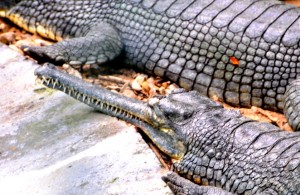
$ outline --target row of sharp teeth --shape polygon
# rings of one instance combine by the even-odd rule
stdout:
[[[138,121],[138,117],[124,110],[112,105],[106,103],[101,101],[96,98],[76,91],[72,88],[68,86],[66,86],[62,84],[56,79],[48,78],[43,76],[43,77],[40,78],[43,84],[49,87],[53,88],[57,88],[61,90],[65,93],[79,100],[82,99],[82,102],[89,104],[92,104],[96,106],[101,110],[105,109],[115,113],[115,114],[124,116],[127,118],[133,119],[137,119]]]

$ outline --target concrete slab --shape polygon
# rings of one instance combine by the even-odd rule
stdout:
[[[91,108],[75,100],[60,92],[43,88],[35,83],[35,78],[33,74],[34,69],[38,66],[4,45],[0,45],[0,81],[1,85],[0,92],[0,194],[93,194],[170,194],[170,190],[160,178],[167,171],[163,169],[153,153],[145,143],[134,127],[116,119],[96,112]]]

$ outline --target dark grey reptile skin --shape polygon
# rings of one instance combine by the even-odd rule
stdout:
[[[111,1],[103,0],[68,0],[24,0],[8,12],[7,16],[9,19],[11,14],[19,14],[24,20],[27,25],[23,27],[54,39],[80,37],[58,43],[53,46],[41,48],[30,47],[27,52],[36,55],[53,62],[68,62],[72,64],[97,63],[101,64],[115,58],[122,52],[127,62],[156,75],[168,78],[186,89],[194,89],[209,97],[215,96],[228,103],[245,107],[256,106],[268,109],[282,111],[285,91],[288,84],[297,77],[300,71],[299,27],[300,23],[300,9],[291,5],[287,5],[275,0],[118,0]],[[37,24],[51,30],[54,34],[44,33],[35,25]]]
[[[296,79],[300,71],[300,52],[299,43],[300,9],[274,0],[131,0],[76,0],[23,0],[7,12],[6,17],[28,30],[56,40],[67,39],[51,46],[43,47],[30,47],[25,50],[31,54],[56,63],[67,62],[74,65],[89,63],[102,64],[123,54],[125,61],[150,73],[170,79],[186,89],[194,89],[207,96],[216,96],[227,103],[248,107],[252,105],[274,110],[282,110],[284,106],[284,94],[289,83]],[[256,123],[242,117],[237,113],[209,107],[211,103],[207,102],[205,106],[200,103],[193,106],[200,109],[182,128],[186,131],[188,151],[180,162],[174,164],[174,170],[198,184],[201,176],[201,183],[216,186],[235,193],[300,194],[299,177],[299,134],[283,132],[269,124]],[[219,189],[201,188],[189,183],[180,184],[184,181],[170,177],[166,181],[172,183],[175,191],[180,192],[188,185],[187,192],[221,193]],[[298,115],[298,110],[293,110],[298,106],[297,89],[292,85],[288,96],[286,112],[293,124]],[[16,15],[26,23],[13,21]],[[193,99],[191,97],[184,97],[184,101]]]
[[[173,165],[173,171],[174,171],[194,182],[200,182],[205,185],[221,187],[226,191],[239,194],[300,194],[300,132],[291,133],[282,131],[277,127],[268,123],[263,123],[255,122],[244,117],[235,111],[225,110],[220,106],[208,99],[200,96],[194,92],[184,93],[173,94],[158,103],[159,107],[171,121],[172,127],[177,132],[182,132],[186,138],[187,152],[181,160]],[[169,179],[164,179],[168,182],[171,178],[171,183],[180,184],[183,180],[177,179],[172,180],[172,174]],[[188,117],[184,116],[178,118],[179,113],[189,113]],[[192,185],[192,189],[196,190],[198,188]],[[180,186],[190,186],[181,184]],[[182,187],[178,188],[182,191]]]
[[[300,110],[300,97],[299,93],[300,89],[300,80],[298,79],[296,79],[288,85],[285,95],[285,99],[284,112],[285,115],[288,120],[288,122],[293,129],[299,131],[300,127],[300,114],[299,116]]]

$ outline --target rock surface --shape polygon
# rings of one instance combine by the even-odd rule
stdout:
[[[160,164],[151,150],[136,131],[134,127],[116,119],[96,112],[91,108],[74,100],[63,93],[48,89],[36,84],[33,72],[38,65],[26,60],[21,55],[0,43],[0,81],[1,85],[0,92],[0,194],[80,194],[171,194],[167,186],[161,181],[161,176],[167,172]]]

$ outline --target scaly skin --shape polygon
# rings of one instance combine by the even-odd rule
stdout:
[[[24,50],[42,61],[49,61],[59,64],[67,62],[73,65],[81,65],[87,63],[101,64],[121,56],[128,62],[150,73],[170,79],[186,89],[194,89],[207,96],[215,96],[231,104],[248,107],[252,105],[274,110],[282,110],[284,106],[284,94],[289,83],[297,78],[300,71],[299,66],[299,34],[300,9],[274,0],[164,0],[96,0],[92,1],[86,0],[57,1],[53,0],[35,0],[7,1],[0,1],[0,16],[6,17],[25,29],[60,42],[52,46],[42,47],[25,47]],[[299,145],[299,133],[287,133],[270,124],[254,122],[233,111],[226,111],[216,104],[194,92],[186,93],[175,93],[158,101],[155,105],[148,107],[144,104],[137,103],[142,111],[142,116],[137,116],[139,112],[131,108],[133,100],[120,110],[120,106],[108,106],[107,102],[115,105],[116,99],[107,99],[106,104],[97,104],[98,96],[84,83],[79,85],[80,93],[89,96],[81,96],[71,90],[65,90],[76,98],[108,114],[119,117],[143,129],[146,133],[162,151],[179,160],[173,167],[174,171],[194,182],[217,187],[205,187],[196,185],[172,174],[164,179],[176,193],[224,193],[228,192],[251,194],[263,193],[276,194],[300,194]],[[287,94],[286,113],[292,118],[298,117],[298,111],[293,110],[298,103],[297,82],[294,82]],[[51,83],[52,87],[64,90],[62,86]],[[71,89],[75,88],[73,80],[70,84]]]
[[[46,86],[60,90],[102,112],[129,122],[141,128],[163,152],[178,160],[173,166],[172,170],[178,173],[181,177],[173,173],[163,178],[174,192],[180,194],[229,194],[233,193],[242,194],[300,194],[300,132],[284,132],[272,124],[258,122],[245,118],[238,112],[231,110],[226,110],[220,105],[194,91],[190,92],[178,90],[167,96],[152,100],[148,104],[138,100],[130,99],[85,82],[75,77],[57,70],[52,66],[45,66],[37,69],[35,73]]]
[[[48,61],[58,64],[66,62],[75,65],[90,63],[102,64],[115,58],[122,54],[125,61],[153,74],[170,79],[186,89],[194,89],[206,96],[216,96],[221,100],[233,105],[239,105],[245,107],[255,106],[273,110],[282,111],[284,106],[284,95],[287,85],[298,76],[300,69],[300,50],[299,46],[300,30],[300,9],[275,0],[128,0],[72,0],[68,1],[24,0],[6,11],[2,11],[1,15],[8,18],[26,30],[62,42],[46,47],[29,47],[24,50],[42,61]]]

